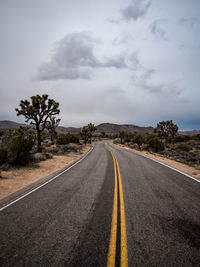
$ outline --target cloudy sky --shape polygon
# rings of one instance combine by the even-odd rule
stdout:
[[[0,0],[0,88],[1,92],[0,103],[0,120],[11,120],[23,122],[23,118],[17,118],[15,110],[21,99],[27,99],[33,95],[45,93],[60,103],[61,114],[60,112],[61,126],[81,126],[90,122],[97,124],[104,122],[134,124],[144,126],[156,126],[157,121],[171,119],[178,124],[180,129],[200,129],[200,13],[200,0],[100,0]]]

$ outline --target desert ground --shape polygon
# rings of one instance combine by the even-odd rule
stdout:
[[[48,159],[44,161],[42,161],[33,166],[27,167],[22,167],[18,169],[14,168],[10,170],[1,172],[2,177],[0,180],[0,200],[23,188],[28,186],[42,179],[43,179],[49,175],[52,174],[69,165],[73,162],[79,159],[82,155],[88,151],[89,151],[90,147],[91,146],[87,145],[79,152],[71,152],[65,155],[54,155],[52,159]]]

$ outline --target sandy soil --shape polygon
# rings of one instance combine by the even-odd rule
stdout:
[[[129,150],[132,150],[136,152],[147,156],[163,163],[167,165],[177,169],[185,173],[190,175],[199,180],[200,180],[200,166],[194,167],[189,166],[185,164],[177,162],[177,161],[164,157],[161,156],[157,154],[153,153],[153,154],[146,151],[140,151],[126,147],[126,146],[118,144],[121,146]]]
[[[88,144],[87,146],[83,148],[80,152],[76,153],[70,153],[66,155],[57,155],[52,158],[54,159],[49,159],[41,162],[36,165],[40,166],[35,168],[31,167],[25,167],[23,168],[10,170],[1,172],[3,179],[0,179],[0,200],[21,189],[31,184],[40,180],[64,167],[68,165],[79,158],[91,148]]]

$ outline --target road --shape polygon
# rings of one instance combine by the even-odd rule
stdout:
[[[89,154],[84,159],[49,183],[9,206],[0,210],[0,266],[112,266],[200,266],[200,183],[158,163],[134,153],[107,142],[106,147],[103,142],[99,142]]]

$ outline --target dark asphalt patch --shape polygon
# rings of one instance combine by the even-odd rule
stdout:
[[[182,242],[181,241],[183,242],[182,238],[191,246],[197,249],[200,249],[200,225],[196,223],[192,222],[188,220],[181,219],[177,219],[166,217],[156,216],[159,220],[160,226],[161,224],[162,229],[165,234],[169,235],[176,234],[174,233],[175,231],[179,234],[180,238],[176,241]]]

